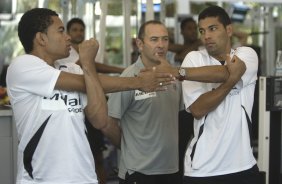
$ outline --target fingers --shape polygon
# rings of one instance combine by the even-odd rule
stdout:
[[[156,72],[155,74],[158,80],[158,83],[163,83],[176,81],[176,78],[172,75],[168,73],[160,73]]]
[[[156,91],[166,91],[167,89],[167,87],[165,86],[161,87],[159,87],[154,90]]]
[[[146,67],[148,68],[144,68],[139,71],[141,72],[145,72],[152,71],[156,71],[156,67]]]
[[[158,60],[159,62],[160,60],[160,65],[169,65],[169,63],[166,59],[165,57],[159,56],[156,52],[155,56]]]
[[[165,87],[174,83],[176,79],[175,80],[172,76],[168,75],[167,77],[161,77],[157,78],[157,90],[162,90],[162,91],[167,89],[167,87]]]

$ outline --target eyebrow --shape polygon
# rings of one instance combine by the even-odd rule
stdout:
[[[211,24],[213,25],[210,25],[206,28],[218,27],[220,25],[216,24]],[[199,27],[199,30],[204,30],[204,28],[203,27]]]
[[[167,36],[152,36],[149,38],[169,38],[169,36],[165,35]]]
[[[213,25],[208,26],[208,28],[214,27],[218,27],[218,25],[217,24],[213,24]]]

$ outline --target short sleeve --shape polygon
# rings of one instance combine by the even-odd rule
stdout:
[[[241,88],[255,82],[257,80],[258,64],[258,58],[257,54],[252,48],[248,47],[238,47],[235,52],[235,55],[244,62],[246,66],[246,70],[242,77],[241,86],[239,82],[237,85],[237,87]]]
[[[127,91],[112,93],[109,95],[108,102],[108,114],[109,116],[114,118],[121,119],[123,115],[126,111],[130,105],[130,104],[132,101],[134,90],[130,90],[132,91]],[[125,70],[121,75],[121,77],[133,77],[134,75],[133,70],[131,65],[130,67]]]
[[[7,79],[7,86],[11,93],[9,94],[15,97],[20,98],[24,94],[29,93],[36,94],[36,95],[49,97],[54,89],[55,85],[60,73],[60,71],[52,67],[42,60],[34,56],[30,55],[23,55],[13,60],[8,68],[7,75],[6,81]]]

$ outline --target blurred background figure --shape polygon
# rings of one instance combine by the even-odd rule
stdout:
[[[175,53],[174,61],[180,65],[187,54],[188,53],[191,51],[199,50],[199,47],[202,46],[202,42],[201,41],[198,37],[197,23],[196,22],[192,17],[186,17],[188,18],[184,18],[181,22],[180,29],[181,27],[181,33],[183,37],[184,43],[182,44],[170,43],[169,49],[170,51]]]

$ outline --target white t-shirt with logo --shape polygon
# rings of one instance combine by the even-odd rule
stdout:
[[[70,92],[58,90],[54,90],[54,87],[61,71],[55,69],[39,58],[31,55],[25,55],[17,57],[13,60],[8,69],[7,76],[7,84],[8,92],[13,110],[19,139],[18,152],[18,167],[17,184],[35,184],[39,183],[50,184],[66,184],[70,183],[75,184],[88,183],[94,184],[98,183],[95,168],[94,161],[89,144],[87,139],[84,121],[84,114],[83,110],[86,105],[84,95],[76,92]],[[76,68],[61,67],[61,69],[66,71],[69,69],[79,72]]]
[[[231,58],[235,52],[238,57],[245,62],[247,68],[241,79],[233,88],[226,97],[214,110],[210,112],[204,117],[200,119],[194,119],[194,136],[186,152],[185,159],[185,176],[204,177],[228,174],[238,172],[249,169],[256,164],[250,144],[250,137],[246,113],[250,118],[252,109],[254,97],[254,91],[257,78],[258,58],[254,50],[248,47],[240,47],[235,50],[237,51],[231,50]],[[183,81],[183,92],[185,107],[187,108],[199,98],[199,96],[216,88],[221,84],[215,83],[206,83],[190,81]],[[219,61],[208,55],[207,50],[189,52],[183,62],[182,67],[199,67],[209,65],[221,65]]]

